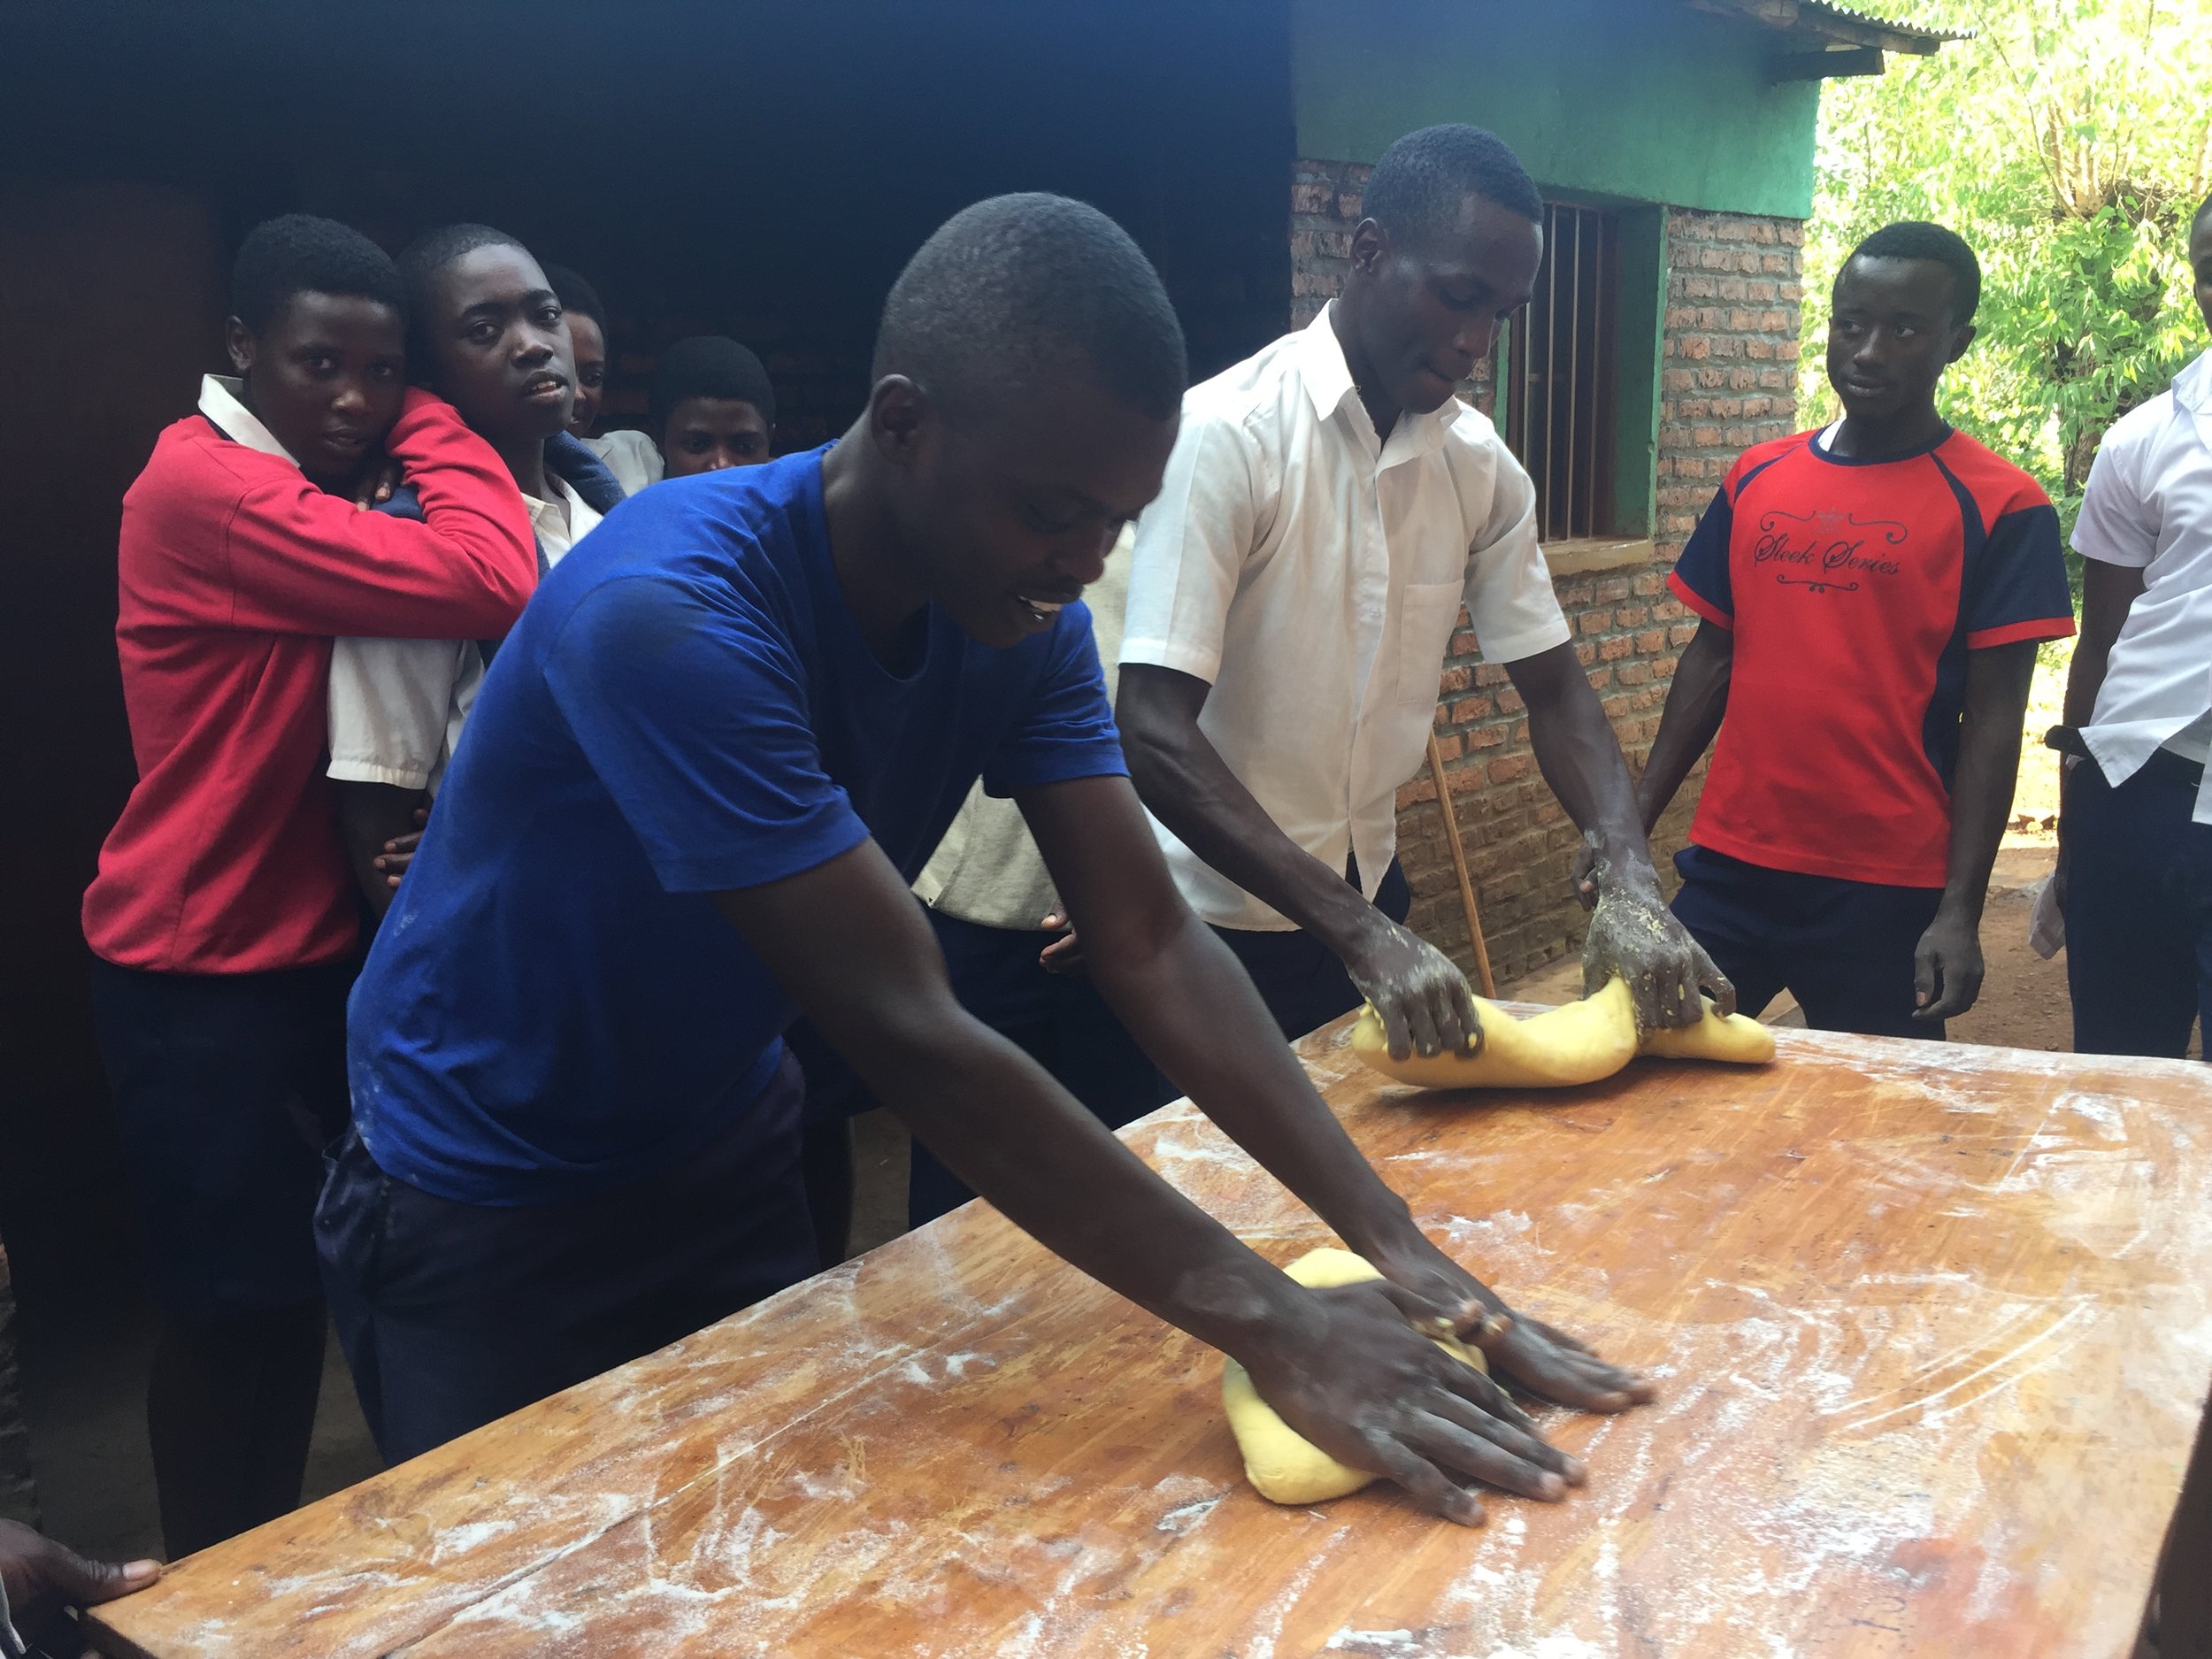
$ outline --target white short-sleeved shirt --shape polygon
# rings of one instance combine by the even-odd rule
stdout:
[[[1333,303],[1312,324],[1189,391],[1163,490],[1138,523],[1120,662],[1174,668],[1211,684],[1199,726],[1241,782],[1296,845],[1337,871],[1352,856],[1371,899],[1395,852],[1395,790],[1422,764],[1445,656],[1463,602],[1486,660],[1517,662],[1571,638],[1537,541],[1535,489],[1486,417],[1455,400],[1427,414],[1403,414],[1384,442],[1360,402],[1332,323]],[[1286,931],[1291,922],[1212,870],[1156,822],[1155,827],[1185,899],[1210,923],[1248,930]]]
[[[617,429],[580,442],[601,460],[616,480],[626,497],[663,480],[665,474],[664,457],[650,436],[635,429]]]
[[[329,777],[435,792],[481,684],[485,664],[477,641],[342,638],[334,646],[328,695]],[[549,472],[552,501],[524,496],[546,565],[549,569],[603,517]]]
[[[2177,376],[2171,387],[2121,419],[2105,435],[2094,459],[2072,541],[2084,557],[2143,571],[2145,582],[2115,642],[2084,740],[2108,780],[2116,785],[2131,777],[2162,746],[2201,764],[2212,737],[2212,352],[2206,352]],[[2212,780],[2200,792],[2193,818],[2212,824]]]

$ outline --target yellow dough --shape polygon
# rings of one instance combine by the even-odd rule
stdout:
[[[1655,1057],[1715,1061],[1748,1064],[1763,1064],[1774,1059],[1777,1048],[1771,1032],[1759,1022],[1740,1013],[1720,1018],[1710,999],[1700,998],[1705,1013],[1698,1024],[1686,1028],[1655,1030],[1645,1036],[1640,1052]]]
[[[1472,1056],[1453,1054],[1393,1059],[1380,1018],[1370,1007],[1353,1030],[1350,1041],[1354,1053],[1369,1066],[1397,1081],[1431,1088],[1570,1087],[1601,1080],[1618,1071],[1639,1050],[1632,998],[1625,984],[1616,979],[1593,996],[1520,1021],[1494,1002],[1475,999],[1485,1038],[1481,1051]]]
[[[1351,1032],[1350,1048],[1364,1064],[1396,1081],[1432,1089],[1570,1087],[1598,1081],[1615,1074],[1637,1055],[1755,1064],[1772,1060],[1776,1045],[1768,1029],[1741,1014],[1719,1018],[1709,999],[1701,999],[1705,1017],[1694,1027],[1652,1031],[1639,1042],[1632,999],[1624,983],[1616,978],[1594,995],[1519,1021],[1494,1002],[1475,999],[1486,1041],[1478,1055],[1412,1056],[1402,1061],[1391,1057],[1381,1020],[1370,1006]]]
[[[1225,1408],[1251,1485],[1263,1496],[1280,1504],[1302,1505],[1347,1495],[1379,1478],[1340,1463],[1294,1432],[1258,1394],[1247,1371],[1233,1359],[1225,1362],[1222,1391]],[[1284,1270],[1298,1283],[1316,1289],[1378,1279],[1382,1276],[1357,1254],[1325,1247],[1308,1253]],[[1464,1363],[1487,1372],[1480,1351],[1450,1338],[1430,1340]]]

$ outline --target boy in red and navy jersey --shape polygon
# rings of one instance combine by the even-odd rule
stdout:
[[[1784,988],[1796,995],[1813,1027],[1939,1038],[1944,1019],[1972,1006],[1982,976],[1978,924],[2013,792],[2036,642],[2074,631],[2055,512],[2028,474],[1941,420],[1933,398],[1941,373],[1971,342],[1980,270],[1965,242],[1935,225],[1896,224],[1870,236],[1847,262],[1836,283],[1827,371],[1847,413],[1833,427],[1755,446],[1738,458],[1681,557],[1670,585],[1702,622],[1678,666],[1639,795],[1647,827],[1655,821],[1701,753],[1718,739],[1679,871],[1686,881],[1674,908],[1755,1013]]]
[[[82,904],[100,1043],[166,1320],[148,1400],[165,1544],[180,1556],[297,1504],[323,1360],[325,1318],[311,1225],[322,1145],[345,1125],[344,1010],[358,949],[358,910],[323,760],[332,636],[358,633],[472,639],[506,632],[535,585],[531,523],[504,465],[446,403],[405,385],[403,296],[393,262],[362,235],[331,221],[295,215],[257,227],[240,249],[227,346],[240,379],[206,377],[198,412],[167,427],[124,502],[119,552],[119,653],[138,777]],[[355,498],[388,455],[420,495],[419,522],[361,510]]]

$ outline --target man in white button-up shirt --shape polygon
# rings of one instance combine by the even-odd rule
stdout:
[[[2065,714],[2086,753],[2070,756],[2063,799],[2061,876],[2076,1050],[2182,1056],[2199,1018],[2212,1030],[2212,793],[2204,778],[2212,738],[2212,350],[2177,375],[2171,388],[2126,415],[2106,434],[2093,465],[2073,540],[2085,562],[2083,626],[2066,692]],[[2212,326],[2212,199],[2193,218],[2188,250],[2199,305]]]
[[[1140,519],[1125,623],[1118,709],[1130,766],[1186,899],[1237,951],[1287,1034],[1296,1036],[1367,999],[1383,1015],[1394,1053],[1432,1053],[1476,1041],[1479,1025],[1464,975],[1402,925],[1409,897],[1394,859],[1396,790],[1421,764],[1449,638],[1463,602],[1486,659],[1504,666],[1527,707],[1531,740],[1547,780],[1594,843],[1602,873],[1585,972],[1592,988],[1617,972],[1628,979],[1646,1025],[1694,1022],[1701,985],[1732,1009],[1732,990],[1664,907],[1617,742],[1574,652],[1537,540],[1535,489],[1486,418],[1454,399],[1455,388],[1492,349],[1501,323],[1528,299],[1541,256],[1541,197],[1511,152],[1491,134],[1457,125],[1424,129],[1394,143],[1371,177],[1344,291],[1313,324],[1191,390],[1162,494]]]

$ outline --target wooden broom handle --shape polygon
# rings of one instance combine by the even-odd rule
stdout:
[[[1443,761],[1436,735],[1432,728],[1427,739],[1427,758],[1477,963],[1481,991],[1485,998],[1495,998],[1495,985],[1455,812],[1445,776]]]

